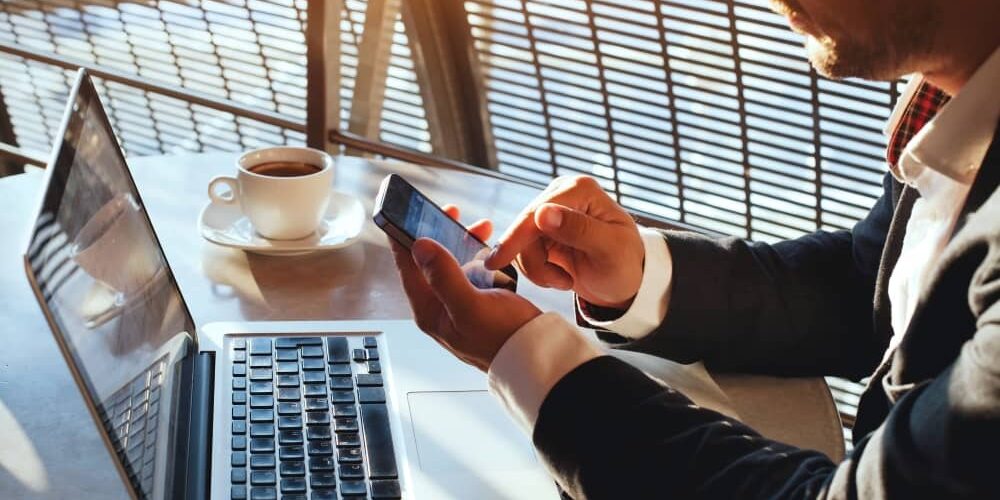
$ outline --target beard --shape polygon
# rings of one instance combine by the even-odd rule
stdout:
[[[911,0],[902,7],[894,10],[891,18],[882,20],[880,29],[871,29],[869,34],[862,31],[829,34],[825,31],[807,34],[806,47],[809,61],[819,74],[832,78],[856,77],[871,80],[893,80],[920,69],[919,64],[930,52],[933,42],[932,35],[939,10],[931,1]],[[797,0],[772,0],[772,9],[789,17],[793,14],[808,15]]]

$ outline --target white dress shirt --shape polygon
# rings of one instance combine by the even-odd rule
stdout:
[[[967,83],[905,147],[893,172],[897,179],[917,189],[921,195],[915,203],[908,223],[901,254],[888,283],[894,335],[886,355],[892,351],[901,339],[936,262],[934,258],[947,244],[961,208],[995,133],[1000,113],[1000,51],[998,47]],[[556,313],[547,313],[524,325],[499,350],[488,372],[490,388],[527,432],[531,433],[541,405],[549,391],[562,377],[581,364],[603,354],[602,349],[581,335],[577,328]],[[637,295],[629,309],[617,320],[604,322],[586,318],[593,324],[632,339],[642,338],[660,325],[668,311],[673,263],[665,239],[656,231],[641,229],[645,252],[644,275]],[[893,130],[921,77],[914,77],[889,120],[888,130]]]

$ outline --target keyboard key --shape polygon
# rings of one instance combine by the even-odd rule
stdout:
[[[369,361],[368,364],[368,369],[369,373],[381,373],[381,366],[379,361]]]
[[[307,345],[317,345],[322,346],[322,339],[319,337],[279,337],[276,341],[276,345],[279,347],[295,347]]]
[[[344,417],[339,418],[335,418],[335,429],[337,433],[348,432],[359,432],[358,422],[356,418]]]
[[[350,364],[330,364],[328,367],[328,374],[331,376],[345,376],[350,377],[352,373],[351,366]]]
[[[250,394],[272,394],[273,390],[273,386],[270,381],[262,382],[251,382],[249,390]]]
[[[302,370],[325,370],[325,364],[321,358],[303,358],[301,361]]]
[[[246,486],[242,485],[235,485],[231,487],[231,500],[247,500],[247,490]]]
[[[364,350],[366,350],[366,356],[367,360],[379,360],[379,354],[377,349],[369,348]]]
[[[326,426],[315,426],[311,427],[308,427],[306,431],[306,436],[309,441],[320,440],[330,440],[332,436],[330,428]]]
[[[231,470],[231,482],[237,484],[241,484],[246,483],[247,479],[247,472],[245,468],[239,467],[241,468],[235,468]]]
[[[246,376],[247,368],[245,364],[239,363],[235,363],[237,364],[233,364],[232,373],[234,377],[242,377]]]
[[[303,461],[289,461],[287,462],[283,461],[279,467],[280,475],[284,477],[288,476],[301,477],[305,475],[305,465]]]
[[[297,374],[299,370],[297,362],[287,361],[289,362],[276,362],[276,372],[280,374]]]
[[[305,409],[308,411],[323,410],[327,410],[329,407],[329,403],[326,397],[311,397],[305,399]]]
[[[232,380],[232,388],[235,390],[245,390],[247,386],[247,381],[245,377],[234,377]],[[158,394],[159,391],[154,391]]]
[[[276,385],[279,387],[298,387],[300,384],[299,376],[296,374],[278,374],[277,377],[277,381]],[[315,373],[313,372],[305,372],[308,373]]]
[[[313,489],[309,500],[339,500],[335,489],[321,488],[323,489]]]
[[[298,362],[298,351],[295,349],[277,349],[275,355],[275,361],[281,362],[284,361],[291,361]]]
[[[287,479],[282,479],[280,485],[280,489],[283,494],[288,493],[304,493],[306,490],[306,483],[304,479],[294,478],[289,478]]]
[[[250,441],[250,451],[253,453],[273,453],[274,449],[274,438],[252,438]]]
[[[246,391],[234,391],[232,394],[232,404],[246,404],[247,400],[247,395]]]
[[[364,479],[364,472],[362,464],[341,464],[339,467],[339,477],[342,479]]]
[[[337,433],[337,448],[351,448],[360,447],[361,443],[361,437],[356,433]]]
[[[348,376],[330,376],[330,390],[349,390],[353,389],[353,380]]]
[[[386,404],[361,404],[361,421],[364,432],[365,446],[368,456],[368,468],[369,476],[374,479],[390,479],[398,477],[398,473],[389,424],[389,418]]]
[[[362,452],[361,448],[339,448],[337,451],[337,459],[339,463],[356,463],[360,464],[362,461]]]
[[[245,363],[247,359],[247,355],[245,350],[239,350],[237,351],[233,351],[231,358],[234,363]]]
[[[303,386],[303,393],[306,398],[311,397],[326,396],[326,390],[325,386],[317,384],[308,384]]]
[[[279,415],[300,415],[302,412],[302,408],[301,404],[297,401],[292,401],[290,402],[279,402],[277,411]]]
[[[239,452],[233,452],[231,456],[231,465],[234,467],[245,467],[247,463],[247,456],[246,452],[241,451]]]
[[[301,415],[288,415],[284,416],[278,416],[278,427],[283,430],[290,429],[301,429],[303,425],[303,421]]]
[[[367,496],[367,488],[364,481],[350,480],[348,481],[342,481],[341,486],[341,494],[344,496]]]
[[[241,451],[246,449],[247,443],[247,438],[244,436],[233,436],[231,439],[231,444],[232,450],[237,451]]]
[[[303,383],[308,384],[321,384],[325,382],[325,376],[323,372],[319,371],[307,371],[302,373],[302,379]]]
[[[331,473],[322,472],[320,473],[315,473],[310,476],[310,486],[314,488],[331,488],[335,487],[337,483],[335,475]]]
[[[375,337],[368,336],[363,339],[363,344],[365,348],[377,348],[377,341]]]
[[[367,360],[367,350],[358,348],[353,350],[353,354],[352,356],[355,362],[362,362]]]
[[[256,485],[275,485],[277,479],[275,471],[271,470],[260,470],[258,471],[252,471],[250,477],[251,484]]]
[[[257,368],[249,370],[249,377],[251,381],[271,381],[273,374],[271,368]]]
[[[382,386],[383,384],[382,376],[379,374],[358,374],[356,377],[357,385],[361,387],[376,386]]]
[[[329,412],[324,410],[325,411],[318,411],[306,412],[306,424],[309,426],[322,425],[327,426],[330,422],[330,416]]]
[[[327,337],[326,340],[329,363],[335,364],[338,363],[349,363],[350,361],[348,340],[344,337]]]
[[[270,395],[252,395],[250,398],[250,408],[269,408],[273,407],[274,403],[274,398]]]
[[[304,450],[303,446],[283,446],[279,448],[279,457],[282,461],[289,460],[304,460]]]
[[[246,339],[242,338],[235,338],[231,339],[231,349],[238,350],[246,350]]]
[[[250,356],[250,362],[249,364],[251,368],[270,368],[272,363],[270,355],[257,355],[255,356]]]
[[[334,403],[355,403],[355,396],[353,391],[349,390],[334,390],[330,392],[330,400]]]
[[[269,409],[250,409],[250,422],[255,423],[265,423],[274,421],[274,414],[273,410]]]
[[[250,495],[250,500],[277,500],[277,493],[275,488],[271,487],[252,487]]]
[[[247,423],[243,420],[232,421],[232,434],[246,434],[247,430]]]
[[[331,441],[309,441],[307,447],[307,449],[309,456],[332,456],[333,452],[333,447]]]
[[[310,472],[327,471],[332,471],[335,469],[335,465],[333,459],[329,457],[313,457],[309,459],[309,468]]]
[[[279,387],[277,391],[278,401],[298,401],[301,397],[301,393],[299,387]]]
[[[271,339],[265,338],[254,338],[250,340],[250,346],[249,353],[252,355],[267,354],[271,354],[271,348],[272,344]]]
[[[334,404],[334,417],[357,417],[357,412],[356,408],[354,404]]]
[[[250,433],[251,437],[273,437],[275,432],[274,424],[250,424]]]
[[[401,499],[401,488],[399,482],[396,480],[373,480],[371,483],[371,497],[374,499]]]
[[[250,456],[250,469],[273,469],[276,465],[275,456],[270,454],[260,455],[255,454]]]
[[[278,441],[280,445],[286,445],[303,444],[303,434],[301,430],[279,430]]]
[[[385,403],[385,394],[383,388],[379,387],[360,387],[358,390],[358,398],[360,403]]]
[[[301,349],[301,356],[304,358],[322,358],[324,353],[321,346],[303,346]]]

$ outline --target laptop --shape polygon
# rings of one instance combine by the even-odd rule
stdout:
[[[560,498],[554,484],[541,465],[528,440],[490,396],[482,374],[456,360],[407,321],[285,322],[242,322],[195,325],[163,253],[97,93],[85,70],[80,71],[71,92],[25,255],[26,271],[56,340],[129,494],[135,498],[329,499],[376,498],[439,499]]]

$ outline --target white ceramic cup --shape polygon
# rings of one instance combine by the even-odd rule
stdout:
[[[304,238],[316,231],[328,209],[334,176],[334,161],[326,152],[304,147],[268,147],[247,152],[237,159],[237,174],[236,178],[225,176],[216,177],[208,184],[208,194],[214,203],[232,204],[239,203],[242,211],[260,235],[268,239],[285,240]],[[300,162],[319,167],[319,171],[304,175],[285,177],[259,174],[252,171],[254,167],[273,162]],[[218,192],[219,185],[228,185],[228,192]]]

